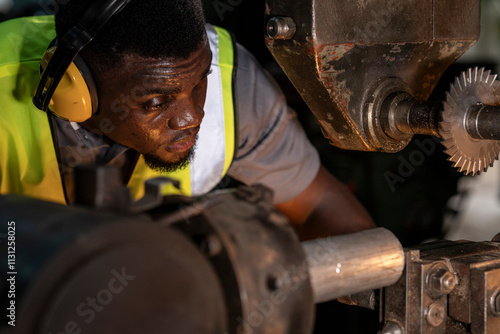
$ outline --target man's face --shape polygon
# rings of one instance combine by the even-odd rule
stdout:
[[[149,166],[170,171],[184,165],[192,152],[204,113],[203,107],[205,102],[207,86],[207,76],[210,69],[211,53],[207,42],[186,59],[178,58],[157,59],[145,58],[135,55],[125,57],[124,66],[105,75],[99,91],[99,112],[83,125],[89,127],[99,127],[107,137],[144,155]]]

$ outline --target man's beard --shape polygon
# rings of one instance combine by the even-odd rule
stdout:
[[[158,172],[163,173],[171,173],[176,171],[181,170],[187,167],[194,156],[195,145],[190,148],[187,155],[179,160],[174,162],[170,162],[162,160],[161,158],[156,155],[152,154],[143,154],[145,163],[148,167]]]

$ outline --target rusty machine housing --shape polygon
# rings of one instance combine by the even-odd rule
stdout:
[[[405,148],[415,134],[435,136],[442,143],[449,158],[462,173],[474,175],[487,170],[500,155],[500,83],[489,70],[475,67],[464,72],[452,83],[444,101],[428,100],[445,70],[477,41],[480,33],[481,2],[476,0],[406,0],[304,1],[266,0],[266,43],[269,50],[309,107],[331,144],[342,149],[366,151],[397,152]],[[500,289],[500,250],[497,235],[492,242],[474,243],[463,241],[447,241],[405,249],[405,272],[397,283],[383,289],[380,294],[371,291],[341,299],[346,303],[380,310],[381,334],[473,333],[490,334],[499,332]]]
[[[403,138],[391,138],[386,133],[381,115],[382,104],[394,93],[406,93],[416,100],[424,101],[428,99],[444,71],[459,57],[475,43],[479,36],[480,28],[480,2],[475,0],[444,1],[414,0],[299,1],[267,0],[266,16],[277,23],[268,23],[266,42],[270,51],[310,108],[330,142],[339,148],[355,150],[393,152],[401,150],[411,140],[411,133]],[[282,32],[291,30],[295,32],[286,34]]]

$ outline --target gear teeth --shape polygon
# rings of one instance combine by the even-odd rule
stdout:
[[[463,167],[463,156],[459,155],[457,159],[455,160],[456,159],[451,160],[455,162],[455,163],[454,167],[458,168],[462,165]]]
[[[466,160],[462,162],[460,162],[462,163],[457,166],[458,167],[460,172],[463,173],[467,168],[466,169],[467,161],[467,160]]]
[[[455,88],[454,93],[456,93],[458,97],[458,91],[462,91],[465,87],[462,87],[463,83],[462,85],[463,72],[462,76],[458,77],[455,79],[455,83],[454,88]]]
[[[448,149],[450,149],[454,147],[455,146],[453,140],[451,139],[447,140],[446,140],[443,142],[441,143]]]
[[[480,77],[479,81],[480,79],[481,81],[484,77],[485,72],[485,68],[483,67],[480,68],[476,67],[476,69],[479,73]]]
[[[492,157],[490,153],[489,158],[489,167],[493,167],[494,161],[495,161],[495,157],[494,156]]]
[[[466,74],[470,73],[470,68],[467,72],[463,72],[462,74],[461,81],[461,87],[459,88],[463,89],[467,88],[467,87],[469,83],[469,78],[471,77]]]
[[[468,162],[466,164],[466,175],[467,175],[473,171],[473,165],[474,167],[473,160],[468,160]]]
[[[448,161],[455,162],[454,168],[455,167],[457,167],[457,162],[460,158],[460,153],[458,152],[452,156],[451,155],[448,159]]]
[[[452,100],[455,104],[456,99],[458,99],[459,94],[456,88],[456,86],[461,86],[457,78],[456,85],[452,85],[451,91],[447,93],[447,102],[445,102],[449,105]]]
[[[469,68],[467,72],[466,78],[467,80],[467,86],[471,85],[472,83],[472,79],[474,78],[473,76],[474,70],[473,68]]]
[[[478,162],[474,160],[472,161],[471,162],[469,166],[468,173],[472,172],[473,177],[474,176],[476,172],[476,167],[478,163]]]
[[[488,154],[489,161],[488,159],[489,165],[491,167],[493,167],[494,161],[499,158],[497,158],[494,151],[489,151]]]
[[[474,67],[474,69],[472,71],[470,78],[470,83],[472,83],[474,81],[478,81],[479,72],[478,67]]]
[[[471,170],[472,164],[472,160],[467,160],[464,165],[464,166],[465,175],[468,175],[472,169]]]
[[[446,151],[445,149],[445,153],[449,155],[451,157],[458,153],[459,153],[456,147],[454,146],[449,147]]]
[[[452,127],[453,126],[449,123],[447,122],[443,122],[439,125],[441,125],[441,131],[448,133],[451,133]]]
[[[495,153],[497,160],[500,152],[500,141],[495,141],[492,150]]]
[[[498,85],[499,82],[495,79],[497,79],[497,75],[495,74],[491,75],[491,71],[489,69],[487,72],[488,75],[488,79],[492,79],[491,80],[490,82],[486,81],[488,83],[493,87],[493,86]]]
[[[442,143],[445,148],[445,153],[449,156],[448,160],[462,173],[475,175],[487,171],[488,167],[493,166],[494,160],[499,160],[500,148],[500,141],[476,141],[471,139],[466,130],[463,122],[463,118],[469,108],[474,104],[482,100],[478,93],[478,88],[481,87],[481,93],[490,94],[499,94],[496,91],[500,85],[496,75],[492,75],[490,70],[488,70],[483,67],[474,67],[466,70],[456,77],[449,90],[446,94],[446,99],[443,103],[442,120],[439,125],[440,134],[443,140]]]
[[[451,117],[452,115],[453,110],[454,110],[459,107],[459,103],[457,102],[458,98],[459,97],[454,97],[450,95],[446,104],[444,107],[444,110],[447,115],[447,116]]]

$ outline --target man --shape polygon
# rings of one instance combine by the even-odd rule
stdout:
[[[141,196],[145,179],[164,174],[181,181],[181,193],[188,195],[203,195],[217,185],[225,174],[247,184],[261,183],[273,190],[275,205],[292,221],[302,239],[351,232],[373,227],[370,217],[349,191],[320,165],[318,155],[307,140],[294,115],[288,108],[280,90],[245,49],[234,44],[226,31],[205,25],[201,3],[197,0],[133,0],[108,21],[95,37],[78,55],[89,67],[92,78],[85,82],[95,81],[98,105],[89,119],[70,122],[36,109],[30,101],[39,80],[38,65],[43,53],[55,35],[52,17],[27,18],[0,24],[0,46],[4,53],[0,59],[0,96],[3,103],[0,118],[0,193],[19,193],[70,204],[73,197],[73,172],[76,165],[86,163],[106,164],[119,167],[123,173],[123,182],[128,185],[135,197]],[[91,5],[91,0],[74,0],[60,6],[55,18],[55,28],[58,40],[62,40]]]

